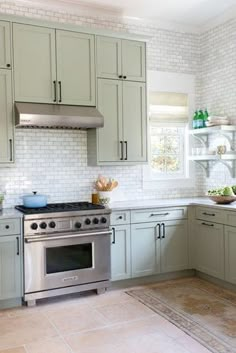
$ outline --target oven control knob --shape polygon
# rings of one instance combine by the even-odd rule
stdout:
[[[40,225],[41,230],[42,229],[46,229],[47,228],[47,224],[44,222],[43,221]]]
[[[93,221],[94,224],[98,224],[99,223],[99,219],[98,218],[94,218]]]
[[[55,228],[56,227],[56,223],[53,221],[52,220],[49,224],[50,229],[51,228]]]
[[[75,228],[79,229],[80,227],[81,229],[82,224],[80,222],[76,222],[75,224]]]
[[[86,226],[87,225],[90,225],[91,223],[91,221],[88,217],[85,221]]]
[[[38,224],[36,223],[32,223],[31,226],[32,231],[33,230],[37,230],[38,226]]]
[[[104,217],[101,218],[101,223],[105,224],[106,222],[107,224],[107,219]]]

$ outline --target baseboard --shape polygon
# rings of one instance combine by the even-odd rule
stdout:
[[[199,271],[196,271],[196,276],[217,285],[229,290],[234,291],[236,291],[236,285],[230,283],[220,279],[218,279],[207,274],[203,273]]]
[[[191,277],[195,276],[196,271],[194,270],[186,270],[182,271],[167,273],[149,276],[143,277],[134,278],[123,280],[117,281],[113,281],[110,290],[121,288],[127,288],[141,285],[150,284],[163,281],[181,278]]]
[[[9,308],[22,306],[22,298],[12,298],[14,299],[0,300],[0,309],[5,309]]]

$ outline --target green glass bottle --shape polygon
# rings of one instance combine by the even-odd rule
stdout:
[[[205,109],[204,114],[204,127],[206,127],[206,123],[208,119],[209,116],[208,111],[209,110]]]
[[[198,111],[195,111],[193,118],[193,129],[197,129],[198,127]]]
[[[198,115],[198,128],[203,128],[205,124],[204,123],[204,114],[202,110],[199,110]]]

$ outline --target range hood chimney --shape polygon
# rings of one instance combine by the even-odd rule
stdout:
[[[15,105],[15,123],[16,127],[31,127],[40,128],[83,129],[96,128],[104,126],[104,118],[100,113],[95,107],[77,106],[64,105],[54,104],[49,104],[27,103],[16,102]]]

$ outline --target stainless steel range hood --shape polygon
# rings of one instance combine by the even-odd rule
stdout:
[[[104,125],[104,119],[98,110],[94,107],[76,106],[53,104],[24,103],[17,102],[15,104],[15,123],[16,127],[27,127],[50,128],[56,128],[83,129],[103,127]]]

